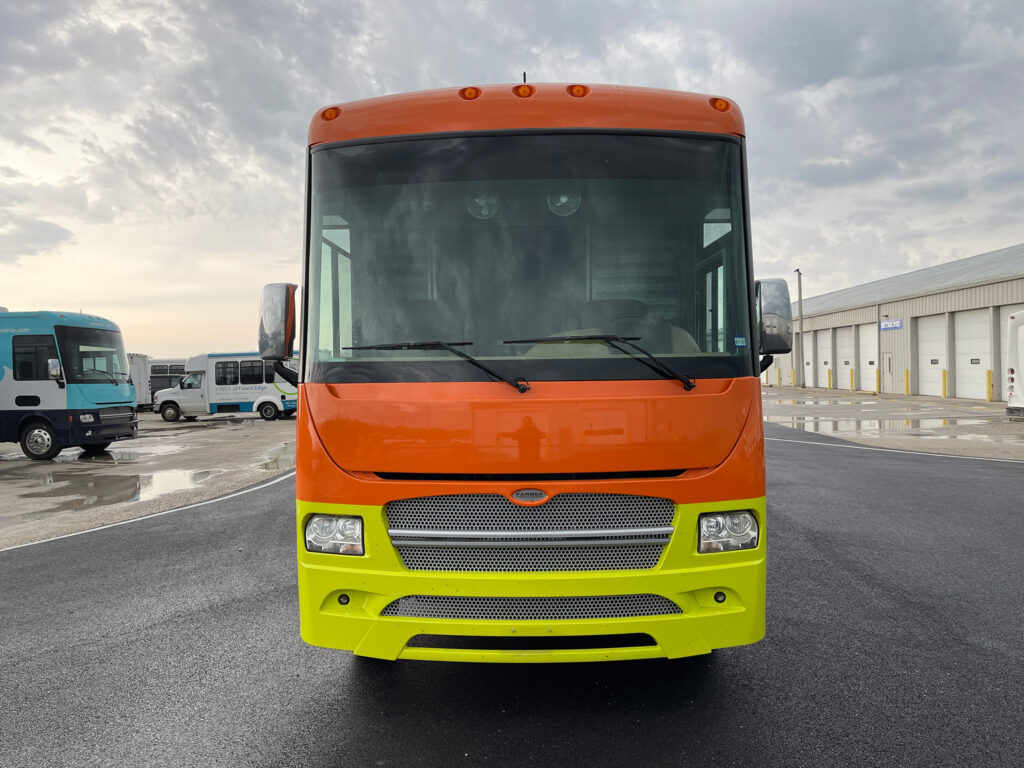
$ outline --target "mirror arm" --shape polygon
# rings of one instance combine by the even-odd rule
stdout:
[[[299,377],[297,372],[285,365],[280,361],[274,361],[274,372],[292,386],[298,386]]]
[[[773,364],[774,360],[773,355],[769,354],[761,357],[760,360],[760,373],[762,373],[766,370]]]

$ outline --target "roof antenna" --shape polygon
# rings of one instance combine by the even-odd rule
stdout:
[[[523,83],[525,84],[527,81],[526,77],[526,73],[527,72],[523,71]]]

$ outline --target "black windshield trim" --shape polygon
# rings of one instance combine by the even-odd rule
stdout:
[[[442,132],[361,138],[315,145],[309,149],[311,155],[334,149],[365,145],[454,138],[554,135],[574,135],[645,136],[679,138],[695,138],[722,141],[743,147],[742,137],[726,134],[691,131],[677,131],[611,128],[551,128],[549,129],[520,129]]]
[[[365,383],[436,382],[494,382],[485,373],[456,360],[405,361],[393,360],[357,360],[312,363],[306,381],[317,383]],[[539,381],[589,381],[666,380],[663,375],[644,365],[636,365],[637,359],[623,355],[620,359],[606,357],[579,359],[553,358],[511,358],[504,360],[486,360],[489,366],[511,378],[522,377],[534,384]],[[696,379],[717,379],[751,377],[747,357],[724,356],[713,358],[679,356],[663,358],[667,364],[685,370]]]

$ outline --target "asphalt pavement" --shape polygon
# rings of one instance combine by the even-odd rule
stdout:
[[[153,517],[0,553],[0,766],[650,766],[721,765],[798,766],[1013,766],[1024,753],[1024,642],[1022,498],[1024,463],[875,449],[768,423],[769,583],[767,638],[760,643],[687,660],[524,666],[376,662],[304,645],[298,636],[293,521],[294,482],[289,474],[258,490]]]

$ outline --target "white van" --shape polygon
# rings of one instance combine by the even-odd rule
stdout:
[[[274,372],[273,363],[264,361],[254,353],[239,353],[202,354],[186,359],[185,374],[177,386],[157,391],[153,398],[153,407],[165,421],[173,422],[181,418],[192,420],[203,414],[242,413],[257,413],[266,420],[293,416],[297,407],[297,390]]]

